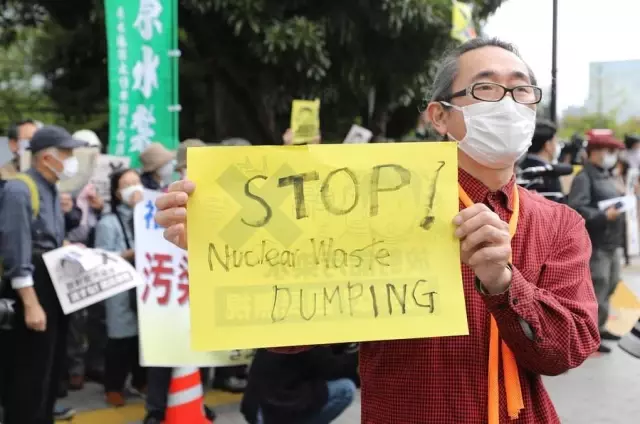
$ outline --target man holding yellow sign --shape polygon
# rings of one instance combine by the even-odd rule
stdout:
[[[268,343],[262,333],[279,329],[270,346],[334,342],[340,340],[361,341],[362,423],[497,424],[517,420],[524,424],[560,422],[539,375],[557,375],[581,364],[598,346],[597,306],[589,274],[590,243],[582,219],[567,207],[542,199],[515,185],[514,164],[529,147],[535,123],[535,110],[542,97],[532,72],[509,43],[475,38],[446,56],[437,75],[427,113],[435,131],[457,143],[419,144],[413,150],[401,144],[387,145],[387,151],[376,145],[314,146],[304,154],[294,147],[260,154],[268,159],[263,174],[230,167],[221,171],[205,171],[203,162],[187,180],[174,184],[158,201],[157,221],[166,229],[165,238],[186,249],[187,202],[189,211],[189,247],[190,273],[202,273],[201,281],[192,288],[206,298],[199,307],[193,291],[192,322],[194,341],[200,348],[226,345],[218,330],[245,334],[231,337],[239,345],[253,339],[259,344]],[[451,174],[452,152],[448,146],[457,146],[458,171]],[[460,304],[458,246],[465,305]],[[292,353],[307,349],[291,347],[276,350]],[[261,278],[271,285],[271,292],[259,283]],[[229,309],[231,295],[238,301]],[[240,163],[234,157],[226,165]],[[270,300],[272,308],[261,310]]]

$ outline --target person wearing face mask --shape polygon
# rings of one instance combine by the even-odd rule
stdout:
[[[627,134],[624,138],[624,142],[626,149],[623,156],[630,168],[640,169],[640,134]]]
[[[542,93],[531,70],[511,44],[495,39],[476,38],[461,45],[445,56],[435,77],[431,98],[426,110],[433,129],[443,137],[458,141],[459,214],[453,217],[452,233],[460,240],[461,263],[469,330],[469,336],[368,342],[360,345],[360,373],[362,389],[362,422],[439,424],[444,423],[507,423],[517,419],[520,424],[559,424],[560,420],[544,387],[541,375],[556,375],[578,366],[596,350],[600,342],[597,325],[597,306],[589,271],[590,245],[583,219],[567,206],[550,201],[516,185],[514,171],[516,161],[528,151],[535,126],[536,105],[541,101]],[[165,228],[165,239],[186,249],[186,207],[189,195],[197,189],[191,180],[174,182],[157,201],[156,221]],[[310,347],[272,349],[284,353],[298,353]]]
[[[140,155],[140,160],[142,167],[142,172],[141,181],[145,189],[158,191],[162,190],[173,181],[176,163],[175,160],[176,156],[175,152],[170,151],[160,143],[151,143]]]
[[[128,376],[132,375],[131,383],[133,388],[143,394],[146,390],[146,370],[139,365],[139,346],[135,288],[104,300],[106,310],[107,342],[105,357],[104,385],[107,404],[116,407],[125,405],[124,387]],[[142,200],[144,190],[137,172],[133,170],[120,170],[110,176],[111,212],[101,218],[96,228],[95,247],[108,251],[118,253],[126,260],[134,264],[134,246],[133,213],[135,205]]]
[[[549,120],[537,120],[531,146],[530,145],[528,153],[519,165],[521,169],[547,165],[557,163],[559,157],[563,146],[556,138],[557,126]],[[540,193],[546,197],[561,202],[564,200],[564,196],[559,176],[544,176],[539,183],[534,183],[527,187],[530,190]]]
[[[621,338],[609,332],[605,327],[609,314],[609,300],[620,279],[620,255],[619,248],[625,239],[623,214],[619,210],[618,205],[614,205],[603,211],[598,206],[599,202],[621,196],[616,186],[612,172],[618,161],[618,153],[624,149],[624,144],[614,138],[612,130],[591,130],[587,135],[588,140],[587,149],[588,159],[583,168],[574,178],[568,198],[568,204],[584,217],[591,242],[592,250],[590,265],[593,284],[598,302],[598,323],[601,340],[616,341]],[[612,349],[602,344],[598,350],[603,353],[609,353]]]
[[[36,124],[31,119],[26,119],[10,126],[7,136],[9,140],[9,147],[14,155],[13,161],[0,167],[0,180],[5,180],[10,178],[16,174],[20,169],[20,157],[29,147],[30,141],[37,128]]]
[[[54,126],[45,126],[36,132],[31,140],[32,166],[25,174],[27,179],[14,179],[7,181],[2,192],[2,203],[0,209],[0,256],[4,258],[5,276],[10,281],[18,315],[13,331],[8,333],[8,340],[3,340],[2,348],[10,350],[10,357],[6,364],[8,372],[7,385],[9,389],[3,396],[5,404],[5,424],[36,424],[53,422],[54,404],[61,375],[64,370],[66,350],[67,318],[63,313],[42,257],[44,253],[62,246],[65,235],[65,223],[59,194],[56,186],[57,182],[73,177],[78,169],[78,161],[73,155],[74,149],[84,146],[84,142],[72,138],[65,129]]]

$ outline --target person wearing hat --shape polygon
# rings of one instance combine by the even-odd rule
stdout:
[[[207,145],[204,142],[198,139],[186,139],[179,145],[177,153],[177,164],[175,169],[179,174],[181,179],[185,178],[186,174],[187,164],[187,149],[191,147],[203,147]]]
[[[10,294],[16,301],[16,318],[13,330],[7,333],[1,347],[8,356],[2,365],[7,367],[7,390],[3,396],[5,411],[5,424],[29,424],[52,423],[58,386],[64,367],[66,351],[67,319],[62,310],[43,258],[44,253],[62,247],[65,235],[65,221],[56,184],[62,180],[71,178],[78,172],[78,162],[73,153],[74,149],[84,146],[84,142],[74,139],[65,129],[55,126],[44,126],[36,132],[31,140],[32,167],[20,178],[7,181],[3,190],[0,211],[0,255],[4,260],[4,276],[11,284]],[[35,195],[39,197],[39,205],[34,204]]]
[[[172,182],[174,171],[175,173],[175,152],[169,151],[165,146],[160,143],[154,142],[149,145],[140,155],[140,160],[142,167],[142,173],[141,180],[143,185],[146,189],[159,191]]]
[[[601,340],[618,341],[620,337],[609,332],[605,328],[609,313],[609,300],[620,279],[620,263],[619,248],[624,240],[624,220],[618,203],[604,210],[599,209],[599,202],[615,198],[620,196],[612,172],[618,161],[618,154],[625,148],[624,144],[615,138],[611,130],[591,130],[587,135],[587,152],[588,158],[582,170],[574,178],[568,198],[568,204],[582,215],[586,222],[586,227],[592,243],[592,253],[590,264],[592,279],[598,303],[598,321]],[[608,354],[612,349],[601,344],[599,351]]]

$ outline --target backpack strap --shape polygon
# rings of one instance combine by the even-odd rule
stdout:
[[[27,186],[30,193],[33,218],[34,220],[38,217],[40,210],[40,203],[39,192],[36,183],[30,175],[23,173],[19,173],[11,178],[24,182]]]

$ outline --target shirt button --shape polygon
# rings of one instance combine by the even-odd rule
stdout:
[[[514,298],[512,301],[513,305],[518,305],[519,302],[517,298]]]

